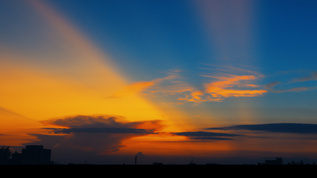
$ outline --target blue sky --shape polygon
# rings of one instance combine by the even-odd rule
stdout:
[[[218,58],[230,58],[238,64],[244,65],[257,65],[262,72],[269,76],[282,71],[294,71],[303,70],[314,71],[314,63],[316,55],[314,51],[314,43],[317,37],[315,33],[317,26],[315,21],[316,13],[314,9],[316,2],[308,1],[280,1],[250,2],[252,6],[252,17],[249,23],[252,31],[252,51],[248,52],[238,51],[238,53],[250,53],[240,57],[234,52],[218,56],[214,55],[212,45],[208,40],[208,32],[204,27],[203,21],[193,2],[187,1],[149,1],[137,1],[133,2],[117,1],[93,2],[88,4],[83,1],[49,1],[58,11],[62,13],[96,43],[116,59],[118,65],[121,65],[128,77],[138,75],[134,80],[139,80],[143,77],[142,72],[152,75],[154,66],[157,73],[171,69],[179,68],[190,72],[199,73],[199,68],[209,64],[215,64]],[[225,29],[229,32],[235,33],[233,29]],[[251,62],[248,64],[242,62],[247,60]],[[234,39],[230,42],[235,43]]]

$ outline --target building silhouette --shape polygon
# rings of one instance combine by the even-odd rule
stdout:
[[[11,160],[12,164],[31,164],[35,165],[44,164],[51,164],[51,150],[49,149],[45,149],[44,150],[43,145],[27,145],[25,149],[22,149],[22,153],[18,153],[16,150],[16,152],[12,154],[12,156]]]

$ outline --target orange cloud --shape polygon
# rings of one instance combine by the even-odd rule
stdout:
[[[193,102],[198,103],[208,101],[205,99],[203,99],[205,94],[201,91],[197,91],[189,90],[187,91],[191,93],[187,94],[185,94],[185,98],[180,98],[177,100],[182,101]]]
[[[206,84],[205,85],[206,89],[206,93],[210,94],[212,97],[217,98],[238,97],[253,97],[261,95],[267,92],[266,90],[260,90],[240,89],[234,89],[237,88],[242,88],[240,87],[247,88],[254,88],[258,86],[258,85],[247,83],[242,83],[243,81],[247,81],[256,80],[257,78],[258,77],[252,75],[248,75],[240,76],[231,75],[227,77],[214,77],[219,79],[220,81],[213,82]]]
[[[203,92],[199,91],[195,91],[191,93],[192,98],[195,100],[201,100],[201,96],[203,95]]]
[[[214,78],[218,80],[213,82],[204,84],[205,86],[205,92],[201,91],[192,89],[193,90],[188,90],[184,97],[177,99],[183,101],[199,103],[202,102],[217,102],[221,101],[225,98],[232,97],[254,97],[259,96],[268,91],[260,89],[262,90],[253,89],[260,86],[249,82],[257,79],[257,77],[253,75],[228,75],[226,76],[203,76],[206,77]]]

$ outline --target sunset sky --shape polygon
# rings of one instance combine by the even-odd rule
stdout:
[[[192,161],[202,165],[210,162],[229,164],[256,163],[268,158],[282,157],[289,160],[317,161],[317,1],[305,0],[153,0],[110,0],[102,1],[72,0],[0,0],[0,144],[17,148],[30,144],[42,144],[45,148],[52,149],[52,160],[61,163],[134,164],[134,156],[138,154],[140,163],[149,164],[155,161],[171,164],[187,164]]]

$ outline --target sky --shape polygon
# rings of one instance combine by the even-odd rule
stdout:
[[[42,144],[45,148],[52,149],[52,160],[59,163],[134,164],[135,154],[140,164],[150,164],[156,161],[168,164],[187,164],[192,161],[201,164],[210,163],[237,164],[262,162],[268,158],[282,157],[286,160],[304,160],[308,162],[317,161],[317,69],[316,36],[317,26],[317,2],[305,0],[230,0],[226,1],[216,0],[137,0],[133,1],[123,0],[92,1],[78,0],[22,0],[0,0],[0,145],[7,145],[16,148],[31,144]]]

